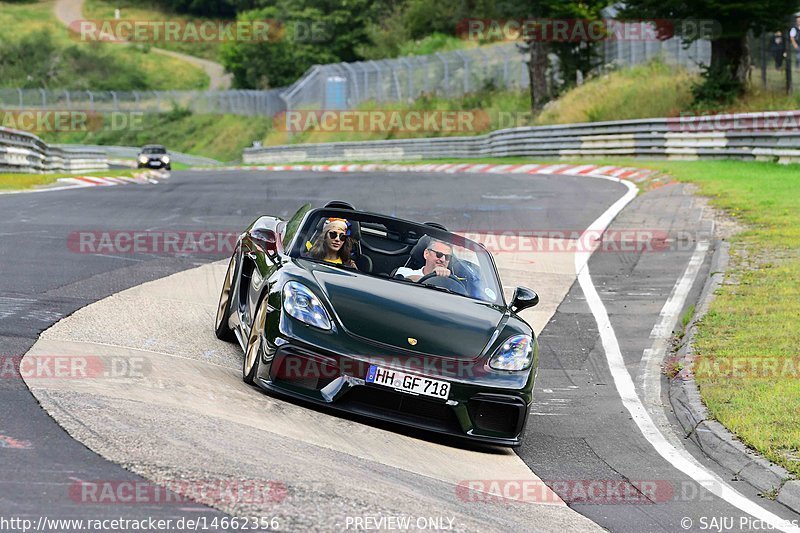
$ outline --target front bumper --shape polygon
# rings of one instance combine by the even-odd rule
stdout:
[[[145,163],[137,162],[138,168],[145,168],[158,169],[167,168],[171,165],[169,163],[165,163],[159,159],[152,159]]]
[[[297,340],[278,337],[275,344],[268,343],[267,357],[261,363],[257,382],[264,389],[334,409],[419,429],[485,443],[514,447],[520,445],[530,407],[534,370],[516,381],[525,385],[515,388],[508,388],[507,373],[472,375],[448,375],[443,372],[416,372],[420,375],[448,381],[451,385],[448,401],[409,393],[366,382],[365,378],[370,364],[377,364],[414,374],[412,369],[397,365],[397,359],[387,362],[334,352],[307,345]],[[460,372],[471,367],[459,364]]]

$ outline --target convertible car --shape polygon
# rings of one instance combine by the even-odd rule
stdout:
[[[531,402],[538,361],[538,347],[532,328],[517,313],[538,303],[537,293],[525,287],[516,288],[510,303],[506,302],[492,256],[482,245],[450,232],[439,223],[418,223],[355,209],[345,202],[332,202],[321,208],[302,207],[288,222],[268,215],[259,218],[239,237],[225,276],[216,315],[215,331],[218,338],[239,343],[244,352],[242,373],[244,381],[273,393],[411,427],[504,446],[520,445]],[[333,240],[348,240],[349,256],[337,263],[311,252],[330,233]],[[435,258],[447,268],[430,271]],[[324,229],[340,226],[342,235]]]

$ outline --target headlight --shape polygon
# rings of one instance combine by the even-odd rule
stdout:
[[[138,161],[143,164],[148,162],[148,158],[146,156],[142,155],[141,154],[138,158]]]
[[[170,161],[170,160],[169,156],[164,155],[161,159],[164,164],[168,164]]]
[[[533,339],[527,335],[517,335],[509,338],[497,349],[490,360],[489,365],[492,369],[499,370],[510,370],[514,371],[525,370],[531,366],[534,353]]]
[[[331,323],[326,311],[317,298],[307,287],[298,282],[290,281],[284,285],[283,291],[283,308],[289,315],[298,320],[305,323],[322,329],[331,330]]]

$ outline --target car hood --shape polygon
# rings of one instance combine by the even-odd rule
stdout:
[[[323,267],[314,269],[313,275],[333,308],[337,319],[348,333],[379,344],[427,355],[457,359],[474,359],[480,356],[495,332],[502,324],[506,316],[502,307],[421,286],[349,272],[340,269]]]

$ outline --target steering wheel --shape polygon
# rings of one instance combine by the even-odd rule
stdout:
[[[450,290],[464,296],[468,296],[467,289],[457,277],[451,273],[448,277],[439,276],[434,272],[432,272],[423,276],[418,281],[418,283],[429,285],[442,287]]]

